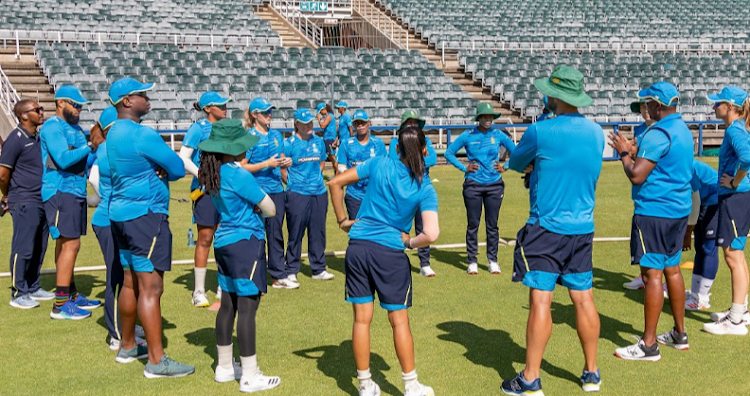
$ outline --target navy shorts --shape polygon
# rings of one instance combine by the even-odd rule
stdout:
[[[373,302],[375,293],[377,293],[381,307],[389,311],[403,310],[411,306],[413,289],[412,291],[411,269],[408,257],[403,251],[389,248],[374,242],[362,240],[350,240],[345,257],[345,300],[351,303],[360,304]]]
[[[328,140],[324,140],[326,152],[327,155],[335,155],[336,151],[332,146],[335,141],[336,140],[326,139]]]
[[[694,231],[697,239],[699,234],[702,240],[709,240],[717,238],[718,220],[718,205],[711,205],[709,206],[701,206],[699,216]]]
[[[255,237],[251,237],[219,248],[215,248],[214,252],[218,269],[218,282],[222,291],[236,294],[240,296],[253,296],[267,293],[267,264],[265,252],[265,240],[260,240]]]
[[[512,277],[513,282],[521,282],[528,287],[545,291],[553,291],[557,283],[571,290],[590,290],[593,286],[593,263],[592,259],[593,233],[588,234],[568,235],[558,234],[545,229],[538,222],[534,224],[527,224],[517,233],[517,241],[514,253],[514,271]]]
[[[730,247],[737,250],[744,250],[748,233],[750,230],[750,192],[719,196],[718,213],[717,245],[723,247]]]
[[[170,271],[172,256],[172,235],[169,227],[168,216],[164,214],[159,214],[149,211],[146,215],[130,220],[122,222],[112,221],[112,232],[115,243],[119,251],[120,261],[124,270],[133,270],[137,272]]]
[[[348,194],[346,194],[344,198],[345,203],[348,216],[349,219],[352,220],[356,219],[363,200],[359,200],[353,197]]]
[[[44,208],[50,235],[54,239],[61,237],[72,239],[77,239],[86,234],[87,226],[87,210],[86,199],[58,191],[57,193],[44,203]]]
[[[209,195],[204,193],[197,200],[193,202],[193,223],[203,227],[216,227],[220,221],[220,214],[216,209]]]
[[[634,215],[632,220],[630,246],[631,256],[631,264],[659,270],[679,265],[683,244],[683,240],[688,224],[688,218],[675,219],[638,215]]]

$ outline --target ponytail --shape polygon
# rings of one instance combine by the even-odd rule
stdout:
[[[740,116],[744,121],[746,130],[750,133],[750,97],[743,102],[743,104],[742,108],[740,112]]]
[[[205,193],[212,195],[218,195],[220,191],[221,179],[220,172],[220,168],[222,164],[222,160],[223,154],[207,152],[204,150],[201,154],[200,167],[198,173],[198,181],[201,186],[203,186]]]
[[[421,184],[425,169],[424,156],[423,152],[426,145],[426,139],[423,131],[419,128],[413,126],[409,126],[402,129],[399,133],[398,140],[400,156],[401,161],[409,168],[413,180],[417,181],[418,184]]]
[[[243,118],[243,124],[244,128],[248,130],[254,127],[255,123],[255,120],[251,113],[249,109],[248,109],[244,111]]]
[[[197,111],[203,111],[203,109],[201,107],[199,102],[194,102],[193,104],[193,108]]]

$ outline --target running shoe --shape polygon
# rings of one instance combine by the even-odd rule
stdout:
[[[210,304],[204,290],[195,290],[192,297],[192,304],[196,307],[208,307]]]
[[[359,396],[379,396],[381,395],[381,391],[379,386],[375,383],[371,381],[370,382],[371,386],[364,388],[366,387],[360,387],[359,390]]]
[[[723,319],[729,315],[729,309],[726,310],[721,312],[715,312],[710,315],[710,319],[715,322],[721,321]],[[750,312],[746,311],[742,319],[745,325],[750,325]]]
[[[144,369],[144,377],[149,378],[175,378],[182,377],[195,373],[195,367],[190,365],[182,364],[171,359],[165,354],[162,357],[159,363],[154,365],[149,360]]]
[[[414,388],[407,389],[405,393],[404,392],[404,396],[434,396],[435,394],[433,388],[427,386],[420,383],[418,388],[414,389]]]
[[[299,283],[298,279],[296,274],[292,274],[287,276],[287,279],[295,283]]]
[[[78,308],[89,311],[93,310],[102,306],[101,300],[91,300],[82,294],[79,293],[75,300],[71,300]]]
[[[125,364],[133,362],[137,360],[142,359],[148,358],[148,350],[146,346],[142,345],[136,345],[136,347],[126,351],[123,347],[119,349],[116,357],[116,362]]]
[[[335,275],[330,273],[325,270],[320,273],[315,275],[312,275],[312,279],[317,280],[329,280],[334,279]]]
[[[491,274],[500,274],[501,272],[500,266],[499,266],[497,262],[489,262],[489,264],[488,269]]]
[[[47,301],[51,300],[55,298],[55,293],[51,292],[45,290],[40,288],[36,291],[30,294],[30,298],[36,301]]]
[[[279,279],[274,281],[272,285],[273,288],[282,289],[298,289],[300,286],[300,284],[289,279],[290,278],[286,278],[284,279]]]
[[[748,330],[745,323],[744,324],[742,320],[738,323],[734,323],[730,320],[730,316],[726,315],[725,317],[718,321],[710,323],[705,323],[703,326],[703,330],[711,334],[718,335],[733,335],[744,336],[748,334]]]
[[[38,302],[32,299],[28,294],[25,294],[12,299],[9,303],[10,306],[15,308],[22,309],[30,309],[35,308],[41,306]]]
[[[429,266],[425,266],[420,268],[420,275],[424,276],[425,277],[435,277],[436,275],[435,271]]]
[[[531,382],[526,381],[523,376],[523,370],[519,375],[510,380],[503,381],[501,387],[502,392],[509,395],[523,395],[544,396],[541,383],[541,379],[537,378]]]
[[[468,265],[467,272],[470,275],[474,275],[478,274],[478,267],[477,263],[471,263]]]
[[[658,343],[664,345],[672,347],[678,350],[685,350],[689,349],[688,338],[687,333],[678,333],[674,327],[668,333],[660,334],[656,337]]]
[[[118,351],[121,347],[121,341],[118,339],[108,336],[109,340],[108,345],[109,345],[109,349],[113,351]],[[136,335],[135,340],[136,340],[136,344],[139,345],[145,346],[147,345],[146,340]]]
[[[637,343],[632,345],[616,349],[615,356],[625,360],[652,361],[657,361],[661,358],[659,349],[656,343],[651,347],[646,346],[642,339],[639,339]]]
[[[86,310],[80,309],[74,302],[69,300],[63,306],[59,307],[54,306],[49,316],[53,319],[62,320],[78,320],[85,319],[91,316],[90,312]]]
[[[221,383],[234,381],[240,379],[242,374],[242,370],[241,365],[232,358],[232,369],[226,369],[220,366],[217,366],[215,372],[215,382]]]
[[[582,375],[580,378],[582,385],[583,391],[588,392],[599,392],[602,382],[599,369],[596,372],[584,370]]]
[[[627,289],[633,290],[644,289],[645,285],[643,281],[641,276],[639,275],[630,282],[623,283],[623,287]]]
[[[258,371],[252,378],[243,376],[240,380],[240,392],[246,393],[250,393],[260,391],[272,389],[278,387],[280,384],[280,378],[272,376],[265,376],[262,372]]]
[[[703,310],[707,310],[711,307],[710,302],[710,295],[704,296],[687,291],[688,296],[685,305],[685,309],[689,311]]]

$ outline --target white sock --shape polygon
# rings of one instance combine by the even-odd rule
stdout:
[[[691,286],[691,293],[694,294],[699,294],[700,288],[700,282],[701,282],[703,278],[701,275],[694,274],[692,275]]]
[[[747,310],[747,305],[741,304],[732,303],[729,314],[729,318],[732,323],[736,324],[742,322],[742,318],[744,314]]]
[[[698,294],[702,296],[707,298],[710,290],[714,281],[713,279],[703,278],[702,278],[700,282]]]
[[[402,373],[402,378],[404,381],[405,386],[405,390],[407,391],[411,389],[418,390],[419,385],[418,378],[416,371],[417,370],[414,370],[408,373]]]
[[[195,281],[195,285],[194,289],[195,291],[202,290],[200,291],[205,291],[205,281],[207,270],[207,268],[203,268],[195,267],[194,270]]]
[[[242,371],[242,377],[249,378],[254,378],[257,374],[259,370],[257,362],[257,354],[247,357],[240,356]]]
[[[367,388],[370,386],[371,380],[371,373],[369,368],[365,370],[357,370],[357,378],[359,382],[359,387],[362,388]]]
[[[232,344],[224,346],[217,345],[218,355],[218,366],[226,370],[233,370],[232,362],[233,354],[233,346]]]
[[[220,286],[217,287],[216,298],[219,300],[221,300],[222,296],[222,290]]]

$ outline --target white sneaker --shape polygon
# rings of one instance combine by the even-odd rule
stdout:
[[[250,378],[246,377],[242,377],[240,380],[240,392],[248,393],[272,389],[280,385],[280,377],[272,377],[263,375],[259,370],[254,377]]]
[[[703,326],[703,330],[711,334],[720,335],[736,335],[743,336],[748,334],[748,330],[744,323],[735,324],[731,322],[728,315],[719,321],[710,323],[705,323]]]
[[[312,279],[317,280],[330,280],[334,278],[336,276],[335,275],[328,272],[324,270],[324,271],[316,275],[312,275]]]
[[[272,285],[273,288],[282,289],[298,289],[300,286],[300,284],[287,278],[283,279],[279,279],[274,281]]]
[[[379,386],[374,382],[370,381],[371,386],[367,388],[361,387],[359,389],[359,396],[380,396],[381,394],[381,390]]]
[[[690,291],[687,291],[688,295],[685,305],[685,309],[689,311],[703,310],[707,310],[711,307],[709,302],[710,294],[707,296],[702,296],[698,294],[694,294]]]
[[[729,309],[726,310],[721,312],[715,312],[710,315],[710,319],[715,322],[721,321],[723,319],[729,315]],[[742,318],[745,325],[750,325],[750,312],[746,311]]]
[[[221,383],[234,381],[240,379],[242,374],[242,369],[240,364],[236,362],[233,357],[232,362],[232,369],[230,370],[224,368],[218,365],[215,370],[215,381]]]
[[[645,284],[644,284],[641,276],[639,275],[630,282],[627,282],[623,284],[624,288],[632,290],[636,290],[645,288]]]
[[[489,264],[488,268],[490,273],[493,274],[500,274],[501,272],[500,266],[499,266],[497,262],[489,262]]]
[[[420,268],[420,275],[421,275],[425,277],[432,277],[436,276],[436,274],[434,270],[429,266],[425,266]]]
[[[468,265],[467,272],[470,275],[474,275],[478,274],[478,267],[477,263],[471,263]]]
[[[404,396],[434,396],[435,394],[433,388],[430,387],[422,384],[419,384],[419,388],[417,390],[407,389],[405,393],[404,392]]]
[[[288,275],[287,279],[295,283],[299,283],[298,279],[296,274],[290,274],[292,275]]]
[[[642,339],[639,339],[636,344],[616,349],[615,356],[625,360],[655,361],[659,361],[661,357],[658,345],[654,345],[653,349],[646,347]]]
[[[205,290],[195,290],[192,297],[192,302],[195,307],[208,307],[210,304],[205,294]]]

